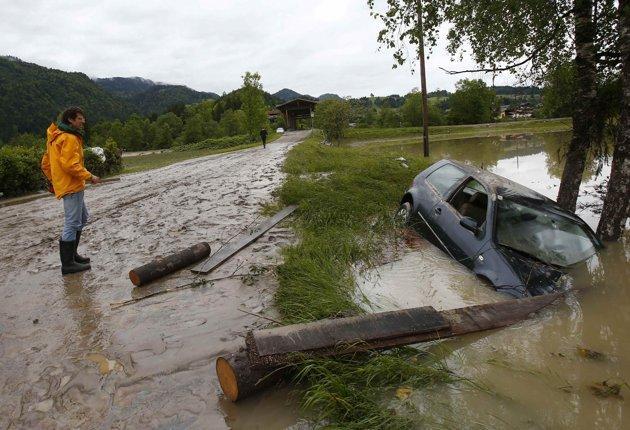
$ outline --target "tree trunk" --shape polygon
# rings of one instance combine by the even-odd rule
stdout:
[[[621,110],[618,134],[616,138],[610,177],[607,191],[597,232],[603,240],[619,240],[623,233],[630,209],[630,121],[630,0],[619,0],[619,32],[621,57],[623,62],[621,79],[622,83],[622,93]]]
[[[573,136],[567,153],[562,177],[557,199],[558,204],[563,208],[571,212],[575,212],[579,189],[585,167],[587,154],[591,145],[593,125],[595,120],[596,76],[595,49],[594,45],[595,31],[593,21],[593,0],[574,0],[575,39],[576,53],[575,63],[577,80],[576,97],[576,104],[573,114]]]

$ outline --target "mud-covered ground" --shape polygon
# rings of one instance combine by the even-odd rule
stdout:
[[[206,240],[214,250],[261,219],[260,206],[272,200],[271,192],[282,182],[281,166],[288,149],[306,136],[305,132],[288,133],[269,146],[190,160],[156,170],[121,177],[121,181],[93,187],[86,191],[86,202],[92,218],[83,235],[81,251],[92,258],[92,271],[61,277],[57,243],[62,225],[62,204],[52,197],[0,209],[0,411],[0,428],[282,428],[296,421],[294,407],[282,407],[283,416],[269,413],[274,402],[284,402],[287,393],[272,393],[237,408],[221,400],[214,370],[214,357],[234,347],[246,329],[264,325],[268,322],[238,309],[273,316],[270,306],[275,286],[272,267],[278,264],[280,248],[293,240],[291,231],[281,223],[205,279],[254,272],[253,276],[227,278],[203,286],[149,298],[133,305],[111,310],[110,304],[130,299],[132,290],[127,271],[152,259]],[[167,287],[191,283],[193,275],[186,269],[158,283]]]

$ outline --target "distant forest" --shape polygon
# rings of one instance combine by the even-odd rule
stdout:
[[[185,86],[159,83],[139,77],[125,78],[121,77],[92,79],[83,73],[61,71],[21,61],[17,57],[0,57],[0,144],[6,144],[23,134],[43,136],[46,128],[65,106],[78,105],[85,108],[92,127],[101,123],[124,122],[132,118],[135,124],[142,116],[151,122],[168,112],[182,117],[187,105],[192,105],[208,100],[214,101],[211,113],[212,120],[219,123],[226,112],[238,114],[241,104],[238,89],[220,96],[216,93],[195,91]],[[347,99],[355,108],[355,120],[369,125],[373,122],[369,118],[377,114],[376,110],[385,109],[384,114],[393,117],[388,121],[374,121],[374,125],[401,123],[387,109],[401,109],[412,93],[404,95],[373,96]],[[506,105],[526,100],[534,104],[540,103],[541,89],[534,87],[493,86],[499,104]],[[285,88],[273,94],[263,92],[265,104],[270,107],[298,97],[317,99],[343,99],[338,94],[328,93],[315,97]],[[448,111],[451,93],[445,90],[437,90],[428,94],[433,104],[443,111]],[[362,121],[356,116],[367,116],[368,121]]]

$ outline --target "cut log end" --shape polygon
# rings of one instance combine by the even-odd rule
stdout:
[[[134,270],[131,270],[129,273],[129,277],[134,286],[140,286],[141,284],[141,280],[137,273],[136,274]]]
[[[216,373],[223,393],[233,402],[237,401],[239,397],[239,393],[237,380],[237,376],[229,362],[225,358],[219,357],[216,362]]]

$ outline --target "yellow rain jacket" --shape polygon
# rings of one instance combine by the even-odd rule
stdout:
[[[46,152],[43,157],[41,163],[41,169],[52,184],[54,190],[55,196],[59,199],[68,194],[82,191],[85,187],[85,181],[90,179],[92,175],[84,166],[83,141],[81,137],[74,134],[62,131],[53,122],[47,130],[47,137]]]

